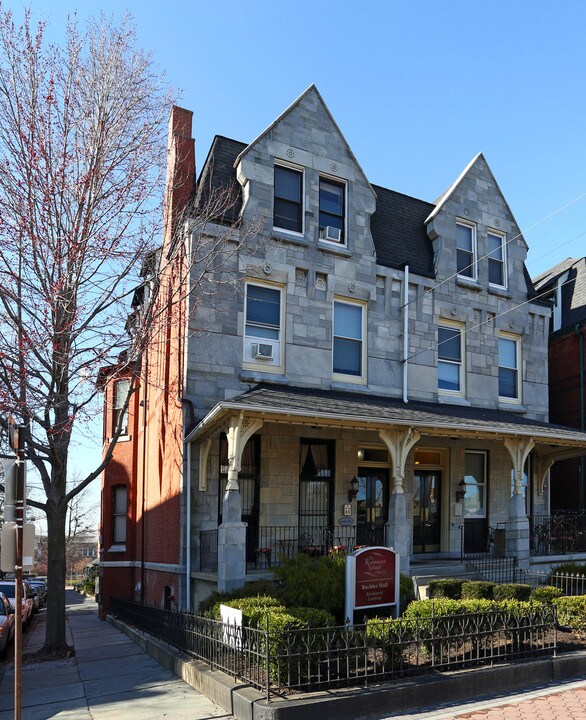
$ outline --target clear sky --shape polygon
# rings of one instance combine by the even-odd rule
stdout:
[[[77,5],[80,20],[99,11],[118,17],[125,8],[133,15],[139,41],[179,91],[179,104],[194,111],[194,131],[200,168],[215,133],[249,143],[311,83],[315,83],[371,182],[432,202],[479,151],[483,152],[529,244],[528,271],[533,277],[569,256],[586,255],[586,43],[586,4],[581,0],[493,0],[487,3],[470,0],[376,0],[324,2],[320,0],[126,0],[85,0]],[[77,9],[74,0],[29,0],[34,18],[48,17],[51,37],[60,38],[67,14]],[[22,12],[22,3],[4,1],[4,6]],[[92,463],[88,449],[84,462]]]

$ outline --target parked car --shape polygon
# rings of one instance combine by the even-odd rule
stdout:
[[[46,581],[35,578],[30,578],[29,582],[33,589],[36,591],[40,608],[43,608],[45,605],[47,596]]]
[[[0,592],[0,657],[4,657],[9,644],[14,638],[14,626],[15,618],[14,609],[12,605],[4,594]]]
[[[33,610],[33,604],[32,589],[26,587],[25,583],[23,581],[22,598],[22,626],[24,627],[29,625],[32,620]],[[16,588],[15,584],[15,580],[4,580],[0,582],[0,593],[3,593],[8,599],[11,605],[15,607]]]
[[[32,600],[32,614],[34,614],[41,609],[41,603],[39,595],[36,588],[33,587],[29,579],[24,579],[23,582],[24,591],[22,591],[26,593],[26,598]]]

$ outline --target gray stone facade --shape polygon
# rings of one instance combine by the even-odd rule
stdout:
[[[404,269],[380,264],[370,227],[378,199],[316,89],[311,88],[238,157],[234,172],[243,192],[243,228],[258,223],[262,230],[253,243],[246,239],[221,270],[236,280],[222,288],[215,303],[198,303],[188,347],[186,389],[201,419],[218,403],[242,393],[260,381],[335,389],[400,399],[404,393]],[[407,318],[408,335],[407,400],[504,410],[538,420],[547,420],[547,339],[549,308],[529,300],[524,263],[528,248],[484,158],[480,154],[437,204],[425,228],[433,249],[435,278],[409,272]],[[328,439],[335,443],[335,474],[332,503],[334,523],[343,513],[350,479],[358,472],[357,449],[364,447],[385,449],[377,434],[360,429],[304,426],[291,422],[266,422],[258,432],[261,438],[258,510],[259,526],[296,526],[299,513],[299,442],[301,438]],[[453,437],[421,439],[408,455],[401,486],[404,493],[404,520],[411,534],[416,448],[441,448],[441,535],[438,552],[451,556],[460,553],[462,516],[454,497],[465,471],[466,450],[485,451],[487,460],[487,521],[492,527],[509,519],[512,460],[502,442]],[[246,326],[245,285],[248,281],[281,291],[281,332],[276,362],[251,358],[245,344]],[[366,358],[363,377],[346,377],[332,370],[334,301],[359,305],[365,318],[362,346]],[[303,233],[273,228],[274,167],[280,163],[303,173]],[[191,524],[196,548],[198,531],[215,527],[221,495],[217,437],[213,438],[206,490],[198,490],[198,443],[193,444]],[[320,240],[319,177],[339,180],[345,187],[345,244]],[[462,331],[461,388],[456,393],[438,391],[438,324]],[[515,401],[499,399],[499,337],[516,341],[520,395]],[[474,228],[474,279],[457,275],[456,227],[459,220]],[[487,231],[504,237],[506,287],[489,284]],[[532,510],[547,512],[547,495],[531,486]],[[389,456],[386,464],[390,473],[389,498],[395,473]],[[527,520],[517,523],[520,536],[527,537]],[[192,570],[199,571],[196,552]]]

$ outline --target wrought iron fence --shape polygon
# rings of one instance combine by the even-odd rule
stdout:
[[[176,613],[121,600],[112,600],[110,609],[124,620],[167,641],[182,650],[248,683],[266,693],[267,699],[273,694],[283,694],[292,689],[311,691],[346,686],[366,685],[370,682],[416,674],[504,662],[514,659],[556,652],[556,611],[552,605],[536,605],[527,613],[499,610],[486,613],[446,616],[434,616],[394,620],[371,620],[362,625],[273,631],[268,624],[263,628],[232,626],[186,613]]]
[[[527,570],[516,568],[515,573],[515,582],[529,584],[532,588],[549,585],[560,588],[565,596],[571,596],[586,595],[586,575],[582,574],[556,573],[555,571],[549,572]]]
[[[568,513],[549,515],[534,515],[530,517],[530,541],[531,555],[536,556],[562,555],[570,553],[586,551],[586,513]]]
[[[217,572],[218,566],[218,533],[217,529],[199,531],[199,548],[200,570],[210,572]]]

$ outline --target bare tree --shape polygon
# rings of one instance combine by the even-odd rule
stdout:
[[[140,359],[158,343],[175,343],[169,328],[181,327],[201,331],[190,317],[205,302],[220,304],[223,287],[234,291],[235,253],[244,242],[252,255],[258,252],[258,222],[241,228],[235,211],[238,195],[234,187],[214,188],[203,183],[194,196],[174,206],[174,191],[193,187],[193,179],[174,169],[187,166],[166,147],[166,119],[171,103],[162,77],[139,49],[128,17],[119,26],[103,18],[92,22],[82,34],[74,20],[68,25],[63,46],[46,44],[43,23],[33,29],[28,13],[19,27],[0,2],[0,428],[5,427],[9,412],[19,420],[27,459],[35,467],[42,481],[44,499],[27,501],[47,514],[48,612],[44,652],[67,650],[65,635],[66,517],[71,501],[106,467],[122,429],[122,419],[138,383],[150,382],[154,373],[144,372]],[[68,487],[68,466],[75,432],[83,432],[102,405],[96,400],[101,386],[99,370],[108,366],[107,380],[131,377],[117,427],[105,445],[102,462],[87,476]],[[166,159],[168,164],[166,196],[161,199]],[[127,313],[132,300],[139,297],[130,319]]]
[[[0,4],[0,426],[11,411],[21,424],[27,459],[39,473],[45,494],[44,502],[29,502],[46,512],[48,529],[48,616],[45,651],[65,649],[65,527],[68,503],[100,473],[111,454],[111,447],[100,467],[69,490],[66,484],[73,429],[83,424],[97,411],[95,375],[99,367],[113,361],[127,343],[124,329],[128,298],[138,282],[139,261],[151,249],[160,229],[160,190],[165,157],[165,120],[169,107],[168,90],[149,58],[137,48],[134,31],[127,17],[119,26],[104,18],[91,22],[82,33],[74,21],[69,23],[62,46],[46,43],[43,22],[34,28],[27,13],[20,27]]]

